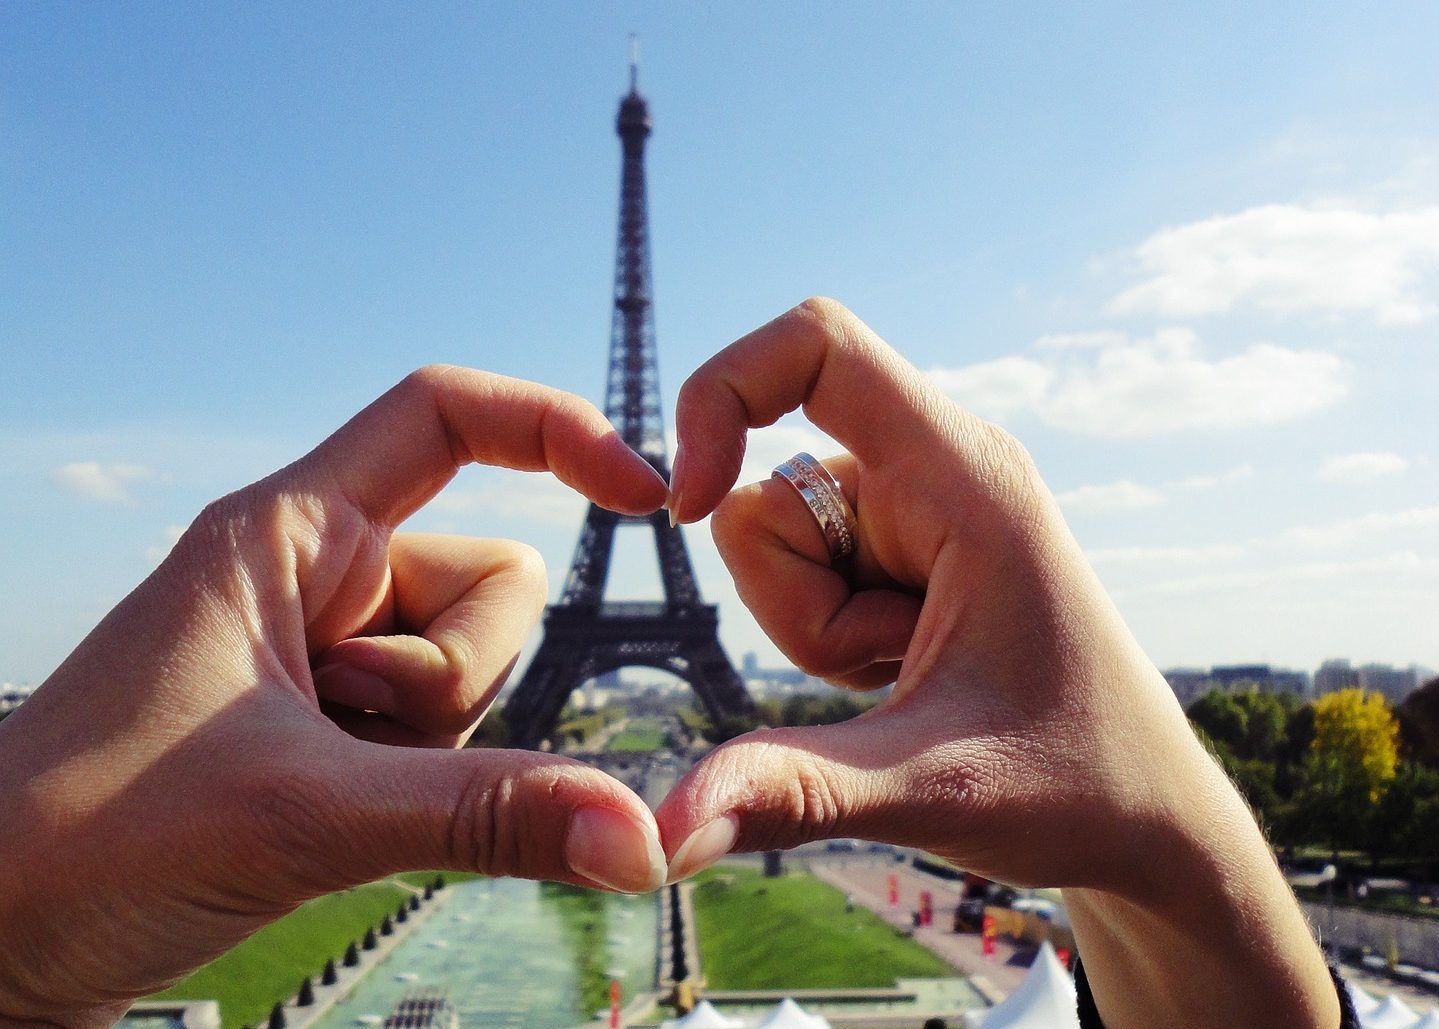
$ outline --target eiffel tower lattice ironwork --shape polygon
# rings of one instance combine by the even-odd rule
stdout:
[[[586,680],[628,666],[648,666],[668,671],[688,683],[714,721],[752,714],[755,708],[717,636],[717,606],[703,603],[681,531],[671,526],[664,510],[645,517],[622,516],[591,503],[560,600],[545,609],[543,642],[503,711],[512,746],[534,747],[551,734],[571,693]],[[643,150],[652,125],[647,103],[637,90],[636,65],[631,61],[630,92],[621,100],[617,123],[623,154],[614,304],[605,410],[626,443],[668,480],[670,472],[659,400]],[[654,534],[664,595],[663,602],[604,602],[616,530],[629,523],[649,525]]]

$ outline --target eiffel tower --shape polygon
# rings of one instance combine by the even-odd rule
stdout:
[[[683,537],[663,510],[646,517],[624,516],[590,504],[560,600],[545,609],[543,642],[503,711],[512,746],[534,748],[552,733],[571,693],[586,680],[626,666],[648,666],[669,672],[687,681],[716,725],[754,713],[754,706],[717,637],[717,606],[702,602]],[[605,412],[626,443],[668,481],[670,472],[659,398],[643,155],[652,124],[647,103],[637,90],[637,63],[632,54],[629,93],[621,100],[617,121],[623,156],[614,303]],[[663,602],[603,602],[617,527],[629,524],[647,524],[653,531],[664,592]]]

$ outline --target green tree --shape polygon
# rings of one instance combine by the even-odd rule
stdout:
[[[1313,753],[1333,761],[1345,780],[1366,793],[1370,802],[1377,802],[1395,777],[1398,763],[1398,725],[1383,695],[1355,688],[1338,691],[1321,697],[1314,704],[1314,739],[1311,746]]]
[[[1190,721],[1204,732],[1209,741],[1233,754],[1238,754],[1248,735],[1248,713],[1232,693],[1214,688],[1193,701],[1187,711]]]
[[[1439,771],[1416,762],[1402,761],[1381,800],[1372,809],[1368,824],[1370,853],[1376,857],[1383,855],[1409,858],[1426,865],[1439,856],[1439,836],[1430,835],[1431,830],[1439,827],[1433,823],[1439,811]]]
[[[1396,713],[1399,720],[1402,746],[1409,758],[1433,767],[1439,767],[1439,677],[1428,681],[1409,694],[1397,708]]]
[[[1314,735],[1303,771],[1303,786],[1297,796],[1295,829],[1307,833],[1311,841],[1325,841],[1334,852],[1343,847],[1369,848],[1373,842],[1374,807],[1384,796],[1397,774],[1398,728],[1393,715],[1381,694],[1351,688],[1325,695],[1314,702]]]

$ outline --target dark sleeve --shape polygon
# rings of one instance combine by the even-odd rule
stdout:
[[[1074,977],[1077,994],[1077,1010],[1081,1029],[1104,1029],[1081,960],[1075,958]],[[1335,966],[1328,967],[1337,991],[1341,1014],[1339,1029],[1360,1029],[1360,1024],[1352,998]]]

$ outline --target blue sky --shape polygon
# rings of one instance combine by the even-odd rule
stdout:
[[[1310,669],[1329,656],[1439,666],[1439,497],[1433,385],[1439,381],[1439,15],[1431,5],[1268,4],[1139,11],[1128,5],[623,5],[8,5],[0,10],[0,488],[0,680],[37,682],[154,563],[202,504],[295,457],[415,365],[449,360],[540,380],[602,399],[620,161],[613,126],[630,31],[643,35],[641,83],[657,120],[648,162],[662,384],[668,402],[686,373],[725,343],[814,292],[838,296],[960,401],[1003,424],[1026,442],[1140,640],[1161,665],[1264,661]],[[525,538],[543,551],[557,587],[577,538],[583,505],[541,478],[468,470],[415,527]],[[723,605],[722,636],[733,653],[775,654],[738,605],[703,526],[688,531],[703,590]],[[619,596],[653,589],[653,556],[641,537],[621,534]],[[796,422],[754,442],[750,476],[818,438]]]

